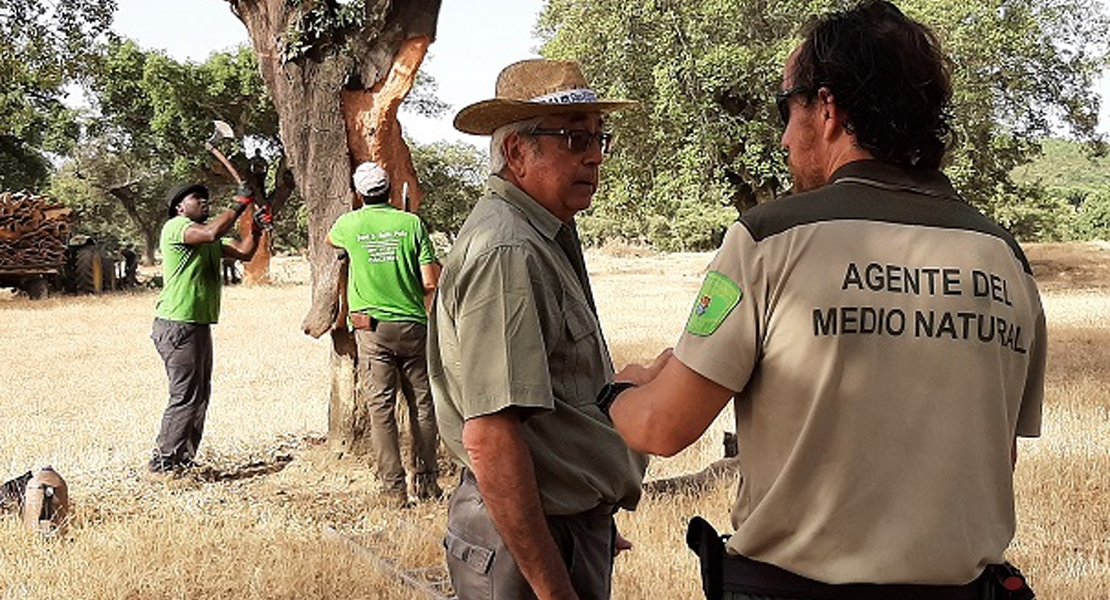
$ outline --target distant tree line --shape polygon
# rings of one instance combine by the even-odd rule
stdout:
[[[779,143],[781,132],[771,95],[780,89],[783,62],[799,41],[799,27],[813,15],[844,5],[840,0],[643,0],[548,0],[539,22],[544,55],[578,59],[606,96],[639,99],[642,107],[613,117],[618,139],[592,214],[584,221],[586,236],[600,239],[615,236],[647,241],[666,249],[702,249],[715,246],[727,224],[746,208],[788,192],[789,180]],[[1057,236],[1062,207],[1045,189],[1013,180],[1012,171],[1040,154],[1040,141],[1062,129],[1097,153],[1102,151],[1096,128],[1099,102],[1093,87],[1107,56],[1107,19],[1098,2],[1085,0],[897,0],[902,10],[936,29],[954,63],[953,150],[946,170],[963,196],[1026,241]]]
[[[284,158],[277,118],[251,49],[215,53],[202,63],[178,62],[161,52],[143,49],[110,31],[115,0],[78,0],[61,4],[38,0],[20,0],[0,16],[7,35],[0,42],[0,88],[13,91],[0,96],[0,188],[44,191],[75,208],[80,229],[118,245],[135,244],[151,259],[165,215],[161,196],[175,181],[198,180],[210,184],[217,198],[229,197],[234,184],[203,148],[216,118],[232,124],[238,136],[223,149],[270,194],[278,210],[275,242],[279,250],[305,248],[307,218]],[[537,25],[545,56],[578,59],[601,94],[640,100],[640,107],[611,118],[617,140],[592,209],[580,217],[580,229],[589,244],[615,239],[650,244],[662,250],[711,250],[741,211],[789,192],[789,177],[779,143],[781,131],[771,97],[780,85],[781,67],[808,16],[840,4],[835,0],[548,0]],[[964,197],[1026,241],[1110,238],[1110,181],[1094,176],[1104,147],[1096,131],[1099,102],[1093,85],[1107,56],[1108,23],[1095,0],[903,0],[904,11],[937,28],[956,67],[953,152],[946,169]],[[467,144],[409,142],[425,195],[419,213],[448,244],[485,187],[486,153]],[[424,115],[443,116],[449,108],[436,98],[434,80],[422,74],[405,107]],[[82,90],[83,104],[66,99],[74,89]],[[1065,131],[1069,142],[1051,140]]]

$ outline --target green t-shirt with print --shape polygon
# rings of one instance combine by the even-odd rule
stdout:
[[[166,222],[162,229],[160,243],[163,265],[163,288],[156,305],[156,316],[168,320],[201,324],[212,324],[217,323],[220,311],[221,289],[222,242],[218,240],[204,244],[189,245],[184,242],[185,231],[194,222],[183,216],[177,216]]]
[[[435,253],[425,226],[418,216],[398,209],[387,203],[368,205],[343,215],[336,221],[328,235],[332,243],[346,250],[349,257],[348,296],[349,311],[364,311],[380,321],[406,321],[427,324],[427,317],[423,303],[424,292],[420,266],[435,263]]]

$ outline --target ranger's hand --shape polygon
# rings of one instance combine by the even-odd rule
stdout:
[[[614,532],[614,547],[613,549],[614,557],[625,551],[633,550],[633,543],[618,532]]]
[[[673,348],[666,348],[657,356],[651,364],[645,365],[632,363],[625,366],[620,372],[615,375],[614,381],[629,382],[638,386],[645,385],[656,377],[673,354]]]

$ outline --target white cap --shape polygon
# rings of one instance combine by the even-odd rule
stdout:
[[[389,177],[386,171],[376,163],[371,161],[367,161],[360,164],[356,169],[352,178],[355,190],[363,196],[371,197],[379,195],[383,193],[388,189],[390,184]]]

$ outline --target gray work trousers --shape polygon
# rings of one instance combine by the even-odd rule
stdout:
[[[402,463],[395,407],[398,381],[407,403],[412,443],[413,468],[416,475],[435,474],[438,434],[434,405],[427,373],[426,352],[427,327],[421,323],[377,321],[374,330],[355,330],[360,376],[360,395],[369,412],[372,450],[379,478],[386,491],[407,493],[405,468]]]
[[[213,346],[210,325],[179,322],[157,318],[153,321],[151,338],[165,365],[169,386],[169,400],[163,414],[159,433],[156,439],[157,450],[162,460],[172,464],[187,464],[195,458],[203,434],[206,412],[211,394],[211,381],[213,369]]]
[[[447,532],[444,543],[451,582],[458,600],[535,600],[536,596],[523,576],[489,516],[472,474],[464,470],[462,482],[452,495],[449,507]],[[580,600],[608,600],[610,596],[616,530],[611,508],[600,508],[572,515],[547,517],[546,522],[570,575],[572,584]]]

